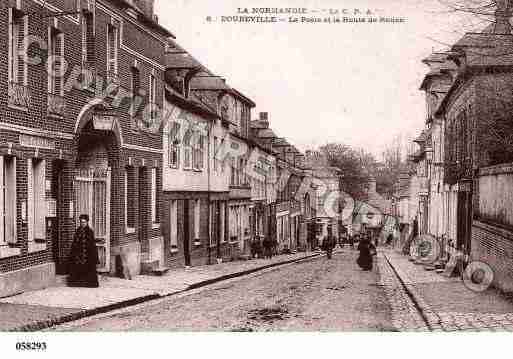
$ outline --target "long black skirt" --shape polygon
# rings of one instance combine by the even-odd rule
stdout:
[[[373,256],[360,254],[360,255],[357,260],[357,264],[364,270],[368,271],[372,270],[373,266],[373,261],[372,257]]]
[[[70,269],[70,273],[68,279],[68,285],[74,287],[82,287],[95,288],[99,287],[98,277],[96,267],[88,264],[83,265],[77,264],[72,264]]]

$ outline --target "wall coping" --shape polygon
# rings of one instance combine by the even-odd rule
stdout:
[[[479,228],[483,230],[500,236],[506,239],[511,240],[513,241],[513,231],[508,230],[498,226],[499,225],[494,225],[485,223],[477,220],[473,220],[473,226]]]
[[[481,168],[479,172],[480,177],[481,176],[490,176],[494,175],[503,174],[513,173],[513,163],[508,163],[504,164],[501,164],[493,166],[485,167]]]

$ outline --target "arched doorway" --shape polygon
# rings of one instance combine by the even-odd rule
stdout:
[[[113,197],[111,193],[111,180],[113,172],[117,167],[119,162],[120,142],[121,137],[115,113],[110,113],[101,104],[90,107],[83,111],[77,121],[76,132],[77,153],[73,183],[74,195],[74,216],[77,226],[80,213],[89,215],[91,227],[94,231],[99,258],[98,271],[107,273],[111,271],[111,257],[110,253],[112,237],[111,232],[111,206]]]

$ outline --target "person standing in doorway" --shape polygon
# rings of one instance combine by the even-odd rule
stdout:
[[[96,267],[99,261],[93,230],[89,226],[89,215],[83,214],[79,216],[80,224],[75,233],[71,249],[69,261],[69,270],[68,285],[76,287],[87,287],[94,288],[99,287],[98,277]]]

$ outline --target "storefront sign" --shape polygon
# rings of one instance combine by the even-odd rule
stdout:
[[[55,141],[51,139],[43,137],[28,135],[24,134],[20,134],[19,137],[19,141],[20,145],[27,147],[32,147],[50,149],[55,149]]]
[[[115,117],[114,116],[102,115],[93,115],[93,126],[95,130],[107,131],[111,131],[113,129],[115,121]]]

